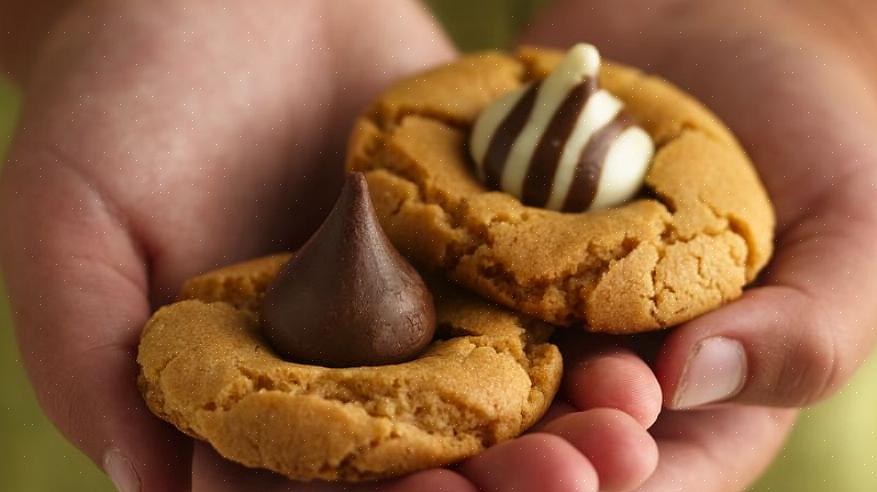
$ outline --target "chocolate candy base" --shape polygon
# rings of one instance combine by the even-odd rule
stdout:
[[[365,172],[381,224],[396,247],[422,264],[445,273],[461,284],[512,309],[561,325],[583,324],[588,330],[621,333],[647,331],[681,323],[736,298],[767,262],[772,252],[774,212],[753,166],[729,130],[702,105],[666,81],[620,65],[604,64],[600,85],[616,95],[657,144],[642,199],[609,210],[571,214],[524,206],[511,195],[486,189],[474,175],[466,146],[470,129],[481,110],[496,99],[530,81],[543,79],[563,56],[561,52],[526,49],[515,56],[494,52],[475,54],[393,86],[377,98],[357,124],[349,145],[348,168]]]
[[[336,369],[288,362],[276,355],[260,334],[258,314],[264,290],[290,255],[278,255],[225,268],[190,280],[183,288],[181,301],[159,310],[146,325],[139,348],[140,388],[151,411],[193,437],[209,442],[222,456],[247,466],[269,469],[296,480],[316,479],[358,481],[384,478],[457,462],[495,443],[517,436],[541,417],[557,392],[562,364],[559,350],[547,341],[551,327],[499,308],[447,286],[431,285],[436,302],[439,338],[432,342],[421,356],[404,364]]]

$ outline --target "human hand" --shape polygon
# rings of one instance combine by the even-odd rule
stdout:
[[[32,56],[31,69],[20,73],[26,102],[0,186],[0,252],[22,355],[42,407],[65,435],[120,482],[139,483],[143,490],[177,490],[189,487],[191,441],[147,412],[136,387],[136,348],[142,327],[154,306],[171,298],[183,279],[209,268],[296,245],[313,229],[332,202],[340,175],[348,124],[371,95],[394,78],[452,56],[452,50],[421,10],[409,2],[359,2],[356,21],[319,2],[283,2],[205,4],[170,2],[92,2],[69,10]],[[370,28],[365,31],[349,24],[360,20]],[[399,42],[411,38],[428,42]]]
[[[148,412],[137,390],[135,354],[141,328],[156,306],[171,299],[183,280],[203,270],[300,244],[329,208],[340,180],[344,143],[355,112],[381,87],[400,76],[450,58],[454,52],[422,10],[409,2],[385,0],[364,2],[231,2],[207,5],[173,2],[94,2],[68,10],[34,54],[26,75],[24,113],[0,185],[0,254],[23,358],[43,409],[67,437],[108,472],[123,490],[222,489],[217,479],[243,488],[273,475],[241,471],[190,440]],[[628,353],[622,358],[597,355],[567,380],[596,379],[615,388],[626,384],[631,393],[592,392],[590,384],[573,384],[575,407],[558,407],[540,432],[497,446],[453,471],[427,471],[381,487],[422,489],[436,483],[501,490],[507,482],[556,484],[559,490],[627,490],[646,478],[655,464],[654,444],[643,428],[654,420],[661,403],[657,382],[642,362]],[[300,487],[282,480],[282,487]]]
[[[546,12],[526,38],[527,42],[565,47],[579,40],[595,42],[609,58],[629,63],[669,78],[710,106],[733,130],[752,157],[776,207],[778,221],[776,254],[757,286],[746,291],[741,299],[674,329],[663,342],[655,363],[668,409],[686,409],[724,401],[780,407],[800,407],[829,396],[843,384],[871,351],[877,334],[877,312],[870,301],[877,292],[877,266],[872,253],[877,236],[877,152],[870,143],[877,124],[877,106],[872,96],[877,80],[875,60],[852,41],[863,43],[865,39],[849,37],[851,21],[861,33],[877,23],[877,10],[866,6],[844,11],[846,3],[776,1],[718,4],[680,0],[657,4],[643,0],[626,0],[612,3],[563,1]],[[752,456],[756,452],[772,454],[791,423],[793,412],[723,405],[707,411],[664,413],[652,431],[660,450],[658,470],[643,490],[688,490],[672,480],[699,485],[696,490],[742,490],[767,463]],[[734,452],[732,427],[751,439],[746,452]],[[823,29],[823,25],[845,26],[841,34]],[[748,430],[753,427],[769,433],[770,439]],[[736,480],[707,478],[719,472]],[[679,446],[688,446],[689,452],[679,453]]]

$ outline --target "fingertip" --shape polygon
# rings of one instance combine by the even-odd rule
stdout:
[[[633,490],[647,480],[657,467],[658,459],[658,450],[655,441],[635,419],[626,413],[613,409],[603,408],[569,414],[557,419],[546,426],[545,431],[556,435],[566,440],[587,458],[598,474],[601,491],[610,492]]]
[[[537,490],[544,492],[597,492],[599,484],[597,472],[590,462],[574,447],[564,439],[556,435],[539,432],[525,435],[513,440],[499,444],[468,460],[461,465],[461,472],[473,482],[480,491]]]
[[[564,378],[563,386],[567,399],[580,410],[587,410],[597,408],[613,408],[630,415],[644,428],[648,428],[656,421],[662,405],[662,390],[655,375],[646,363],[635,354],[625,349],[614,348],[598,353],[586,355],[572,362]]]
[[[688,409],[725,401],[737,395],[742,389],[746,381],[748,364],[745,350],[739,341],[721,336],[712,336],[696,342],[690,349],[682,364],[681,370],[677,367],[667,370],[680,375],[671,377],[664,375],[666,385],[664,403],[668,409]],[[678,367],[681,358],[674,358],[675,363]]]
[[[746,292],[740,299],[679,326],[666,338],[655,362],[655,372],[663,393],[663,403],[666,408],[677,410],[694,408],[721,403],[731,400],[759,404],[789,404],[787,395],[803,378],[795,384],[784,384],[784,367],[789,356],[794,353],[798,342],[792,338],[802,330],[795,330],[795,314],[790,311],[784,289],[776,287],[761,287]],[[813,374],[803,370],[805,377]]]

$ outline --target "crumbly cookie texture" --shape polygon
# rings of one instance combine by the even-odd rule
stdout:
[[[427,267],[444,271],[462,285],[509,307],[553,323],[567,325],[581,323],[591,331],[630,333],[670,326],[688,320],[739,296],[745,283],[754,279],[771,255],[775,217],[769,199],[750,161],[730,131],[705,107],[669,83],[622,65],[603,64],[600,84],[621,100],[655,142],[656,152],[646,180],[645,196],[621,207],[574,215],[525,206],[509,194],[486,190],[474,174],[465,144],[471,127],[481,111],[493,101],[528,82],[546,77],[563,53],[529,48],[511,56],[496,52],[475,54],[395,85],[381,95],[358,121],[349,143],[348,168],[365,172],[382,225],[397,248]]]
[[[259,334],[257,316],[259,303],[267,285],[290,255],[279,255],[228,267],[190,280],[181,291],[183,300],[159,310],[146,325],[139,349],[140,387],[150,410],[191,436],[210,442],[221,455],[245,465],[269,469],[297,480],[313,479],[359,481],[393,476],[459,461],[497,442],[514,437],[534,423],[546,410],[558,388],[562,363],[557,347],[547,342],[550,326],[509,312],[466,295],[449,286],[434,287],[440,335],[417,360],[397,365],[335,369],[285,362],[275,355]]]

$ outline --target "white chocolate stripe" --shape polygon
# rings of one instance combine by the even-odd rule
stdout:
[[[575,171],[584,148],[595,133],[605,126],[611,123],[622,109],[622,103],[616,98],[604,90],[599,90],[591,96],[584,109],[580,114],[573,131],[565,145],[555,174],[550,197],[545,207],[552,210],[562,210],[575,176]]]
[[[626,200],[635,195],[645,178],[652,157],[654,153],[654,145],[650,136],[642,129],[636,126],[631,126],[625,130],[615,139],[606,155],[597,187],[597,191],[592,202],[590,209],[595,210],[609,207]]]
[[[597,77],[600,63],[599,54],[593,46],[581,44],[574,47],[558,66],[541,84],[529,119],[511,149],[502,174],[501,188],[507,192],[520,197],[522,193],[523,184],[529,169],[532,156],[548,125],[560,106],[566,98],[570,90],[588,77]]]
[[[474,158],[481,179],[485,180],[484,161],[493,136],[500,125],[514,108],[532,84],[528,84],[503,96],[485,109],[474,125],[470,142],[470,150]]]

